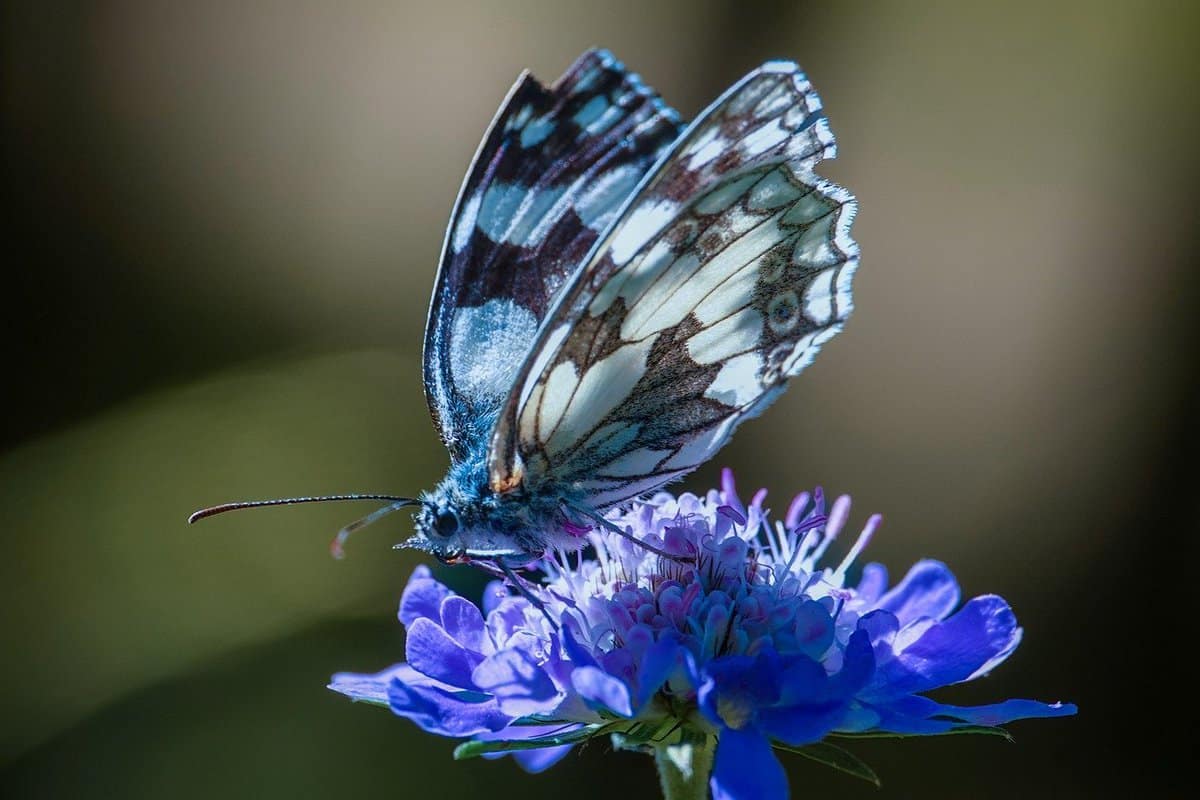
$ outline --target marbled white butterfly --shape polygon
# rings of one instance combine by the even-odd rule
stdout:
[[[352,531],[406,505],[419,505],[415,535],[401,546],[418,548],[449,562],[482,561],[508,568],[530,562],[551,548],[578,549],[606,510],[652,491],[698,467],[726,443],[739,423],[762,412],[840,328],[851,310],[851,280],[858,262],[858,248],[848,234],[856,203],[848,192],[815,175],[815,166],[836,151],[818,96],[793,62],[768,62],[738,81],[688,125],[607,51],[593,49],[548,89],[526,72],[519,77],[485,135],[462,186],[447,230],[427,323],[423,360],[427,403],[453,462],[440,486],[416,499],[384,495],[344,495],[233,503],[196,512],[192,520],[237,508],[344,499],[384,499],[388,504],[340,532],[335,547]]]

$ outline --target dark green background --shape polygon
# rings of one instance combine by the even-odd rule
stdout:
[[[1026,627],[1025,644],[995,675],[945,695],[969,703],[1018,696],[1079,702],[1078,718],[1014,726],[1017,744],[967,739],[865,744],[857,750],[883,774],[883,792],[788,758],[794,796],[1067,797],[1176,789],[1169,728],[1192,700],[1180,653],[1195,626],[1182,599],[1192,562],[1196,382],[1195,334],[1196,12],[1165,3],[738,3],[709,0],[649,3],[126,3],[6,3],[2,11],[6,311],[5,414],[0,417],[0,623],[0,794],[17,797],[654,796],[650,762],[598,743],[536,778],[505,762],[453,763],[451,746],[378,709],[352,705],[322,688],[333,670],[377,670],[403,656],[395,603],[415,559],[388,549],[408,532],[401,516],[362,534],[341,564],[327,558],[327,536],[365,508],[311,507],[229,516],[189,530],[182,521],[195,506],[232,499],[344,490],[414,492],[439,480],[446,460],[424,412],[418,361],[424,312],[446,215],[474,147],[507,86],[523,66],[550,81],[587,45],[607,45],[688,116],[751,67],[772,56],[799,59],[822,94],[843,154],[822,171],[859,195],[857,315],[786,397],[720,455],[747,488],[768,485],[776,504],[814,484],[856,496],[855,520],[879,510],[888,520],[869,552],[898,574],[922,555],[946,559],[971,594],[1003,593]],[[441,575],[465,593],[479,588],[477,575],[454,569]],[[686,483],[711,486],[717,463]]]

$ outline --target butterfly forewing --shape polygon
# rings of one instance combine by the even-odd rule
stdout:
[[[518,79],[484,139],[465,180],[447,232],[426,331],[424,362],[426,392],[430,410],[453,457],[457,460],[486,437],[549,308],[648,169],[679,132],[678,116],[607,52],[594,50],[586,53],[549,89],[527,74]]]
[[[535,485],[544,480],[579,487],[593,507],[604,508],[649,491],[699,466],[726,442],[739,422],[760,413],[838,330],[851,309],[850,284],[858,252],[847,231],[855,208],[851,195],[814,175],[816,162],[834,155],[833,140],[812,89],[795,64],[771,63],[745,77],[693,123],[626,204],[550,314],[496,425],[490,461],[493,486],[511,485],[515,475]]]

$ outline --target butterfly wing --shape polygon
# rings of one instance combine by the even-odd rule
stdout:
[[[457,461],[491,432],[497,414],[556,294],[581,264],[622,203],[667,145],[679,135],[678,116],[606,51],[593,50],[585,54],[549,89],[525,73],[517,81],[485,135],[461,189],[445,239],[428,319],[424,349],[424,375],[428,405],[453,458]]]
[[[578,486],[596,508],[608,507],[649,491],[699,466],[727,441],[740,422],[761,412],[810,361],[823,343],[839,331],[851,308],[850,282],[859,259],[848,229],[856,207],[850,194],[815,175],[815,164],[834,155],[833,139],[812,88],[795,64],[772,62],[751,73],[722,96],[693,123],[640,185],[550,314],[497,423],[488,460],[492,487],[499,492],[520,482]]]

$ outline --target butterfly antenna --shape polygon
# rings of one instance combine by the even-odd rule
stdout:
[[[201,509],[192,513],[188,518],[188,523],[191,524],[206,518],[230,511],[254,508],[310,503],[368,500],[378,500],[416,504],[422,502],[416,499],[384,494],[341,494],[343,495],[310,496],[227,503]]]
[[[334,538],[330,545],[331,554],[338,559],[344,558],[344,544],[352,533],[401,508],[422,503],[420,499],[384,494],[344,494],[342,495],[312,496],[228,503],[201,509],[191,514],[188,518],[189,525],[206,518],[230,511],[246,509],[309,503],[374,500],[381,501],[389,501],[389,505],[375,511],[343,528]]]

